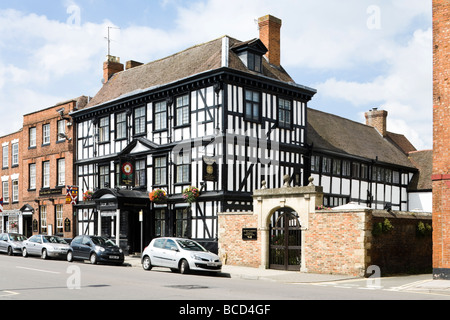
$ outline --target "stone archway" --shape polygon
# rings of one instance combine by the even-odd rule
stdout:
[[[286,186],[282,188],[274,189],[265,189],[255,190],[253,196],[254,200],[253,207],[258,220],[258,229],[261,235],[261,268],[270,268],[271,263],[270,259],[271,237],[271,226],[273,218],[278,219],[274,214],[281,211],[289,212],[287,218],[292,221],[294,216],[296,221],[300,222],[292,229],[297,233],[301,231],[300,243],[296,242],[293,246],[292,250],[300,250],[300,264],[296,266],[296,270],[306,271],[306,265],[304,257],[305,250],[301,250],[304,244],[304,232],[308,231],[310,213],[315,211],[315,208],[323,204],[323,194],[322,187],[311,185],[304,187],[292,187]],[[285,239],[286,250],[289,250],[289,240]],[[287,269],[293,269],[294,267],[290,268],[288,262]],[[285,224],[288,221],[282,218]],[[286,225],[282,228],[286,229]]]

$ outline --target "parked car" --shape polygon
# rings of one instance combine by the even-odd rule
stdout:
[[[42,259],[47,259],[48,257],[59,258],[66,257],[68,251],[70,247],[64,239],[57,236],[41,235],[34,235],[27,240],[23,241],[22,254],[24,257],[28,257],[30,255],[41,256]]]
[[[124,255],[123,250],[118,247],[115,243],[106,237],[96,236],[81,235],[74,238],[71,243],[67,256],[67,259],[70,263],[74,260],[89,260],[93,264],[100,262],[112,263],[120,265],[124,263]]]
[[[201,271],[220,272],[222,267],[222,263],[217,255],[207,250],[197,242],[193,240],[181,238],[164,237],[153,239],[145,249],[142,255],[141,262],[144,270],[151,270],[154,266],[170,268],[173,271],[178,271],[183,274],[187,273],[191,270]]]
[[[0,252],[5,252],[9,255],[20,254],[22,253],[23,241],[27,239],[24,235],[15,233],[2,233],[4,234],[0,234]]]

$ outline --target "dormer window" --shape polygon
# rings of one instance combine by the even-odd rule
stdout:
[[[262,69],[262,64],[263,54],[267,53],[267,49],[262,42],[258,38],[253,40],[238,44],[232,48],[237,55],[240,59],[249,70],[257,72],[262,73],[263,67]]]

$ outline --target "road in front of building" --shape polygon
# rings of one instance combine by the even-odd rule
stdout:
[[[11,300],[175,300],[205,301],[206,306],[208,300],[237,301],[251,300],[258,304],[262,300],[266,304],[272,300],[402,300],[450,300],[450,295],[443,294],[411,292],[405,289],[418,282],[427,280],[422,276],[399,277],[381,280],[370,284],[364,279],[355,279],[335,282],[313,283],[291,283],[230,277],[225,274],[217,275],[193,274],[183,275],[164,269],[156,269],[146,272],[142,268],[125,266],[96,265],[80,262],[71,263],[59,260],[43,260],[38,258],[0,255],[0,301]]]

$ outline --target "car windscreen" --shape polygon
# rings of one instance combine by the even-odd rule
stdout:
[[[101,237],[92,237],[91,239],[94,244],[97,245],[102,246],[111,247],[115,246],[115,243],[109,239]]]
[[[196,242],[191,240],[177,240],[177,242],[182,249],[190,251],[207,251],[206,249]]]
[[[63,239],[58,237],[52,236],[44,236],[43,239],[44,243],[52,243],[67,244],[67,242]]]
[[[9,234],[10,241],[23,241],[27,239],[25,236],[17,234],[11,234],[10,236]]]

